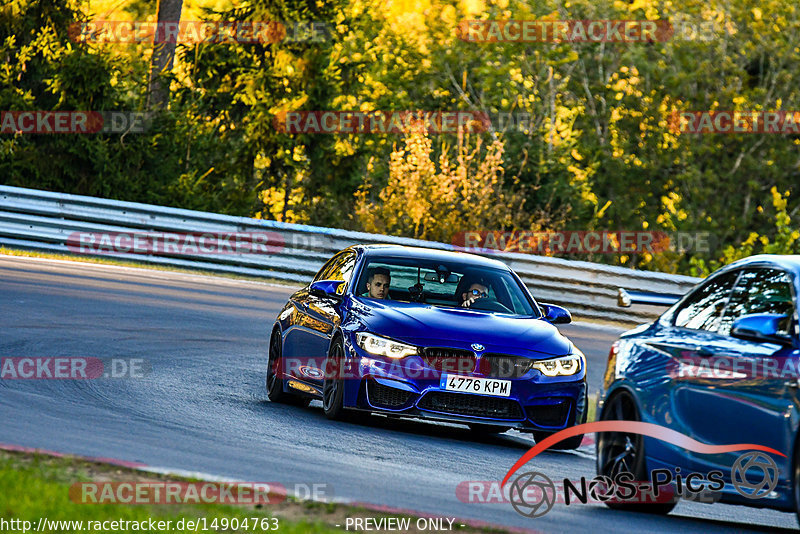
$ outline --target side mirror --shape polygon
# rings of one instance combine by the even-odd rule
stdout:
[[[312,295],[337,299],[341,299],[345,288],[345,282],[334,280],[322,280],[311,283],[309,291]]]
[[[764,313],[748,315],[739,318],[734,321],[731,332],[732,337],[753,341],[775,343],[785,345],[792,345],[792,341],[791,337],[783,333],[784,329],[782,324],[791,319],[785,315]]]
[[[541,306],[545,314],[544,319],[552,324],[566,324],[571,323],[572,319],[570,312],[565,308],[552,304],[546,304],[542,303]]]

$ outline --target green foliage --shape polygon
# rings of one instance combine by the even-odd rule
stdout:
[[[78,3],[73,1],[15,0],[0,9],[0,56],[6,60],[0,71],[0,110],[33,111],[38,110],[79,111],[138,110],[142,93],[135,76],[144,72],[144,67],[135,57],[119,56],[109,50],[69,41],[69,23],[85,20]],[[149,133],[141,135],[117,135],[3,134],[0,138],[0,175],[5,184],[113,198],[169,203],[173,200],[165,194],[177,161],[168,141],[177,125],[170,117],[159,117]]]
[[[712,259],[707,262],[701,258],[691,258],[691,274],[695,276],[706,276],[722,266],[755,254],[800,254],[800,232],[796,225],[792,227],[791,216],[787,210],[789,191],[782,194],[774,186],[771,190],[773,206],[775,210],[774,221],[774,236],[771,240],[768,235],[760,235],[756,232],[751,232],[747,238],[737,246],[729,245],[724,249],[720,258]],[[763,208],[759,205],[758,212],[764,212]]]
[[[120,136],[0,136],[0,179],[3,183],[319,225],[420,235],[416,225],[388,225],[353,215],[368,198],[375,210],[391,205],[379,195],[415,175],[398,176],[393,146],[404,141],[397,135],[285,134],[275,125],[284,112],[298,110],[362,110],[482,111],[496,118],[501,113],[525,114],[527,120],[480,135],[482,147],[502,145],[503,195],[493,201],[523,229],[710,232],[720,245],[718,250],[611,256],[583,256],[579,258],[671,272],[706,272],[714,266],[751,252],[798,250],[791,221],[797,212],[800,135],[691,135],[674,131],[673,113],[690,110],[800,110],[800,26],[798,6],[783,0],[570,1],[474,0],[298,0],[247,0],[232,9],[205,13],[210,20],[315,21],[328,24],[331,38],[322,42],[212,43],[179,46],[169,113],[161,114],[147,134]],[[90,17],[89,7],[74,0],[11,0],[0,11],[0,110],[141,109],[145,100],[148,47],[75,44],[67,39],[67,24]],[[609,19],[613,20],[662,19],[693,24],[662,43],[476,43],[459,39],[459,22],[475,19]],[[431,137],[430,161],[439,162],[458,141],[451,135]],[[139,18],[154,14],[154,2],[131,0],[124,9]],[[473,222],[492,231],[510,223],[501,213]],[[775,220],[761,208],[772,191],[783,191],[781,209],[774,199]],[[424,236],[442,234],[427,221]]]

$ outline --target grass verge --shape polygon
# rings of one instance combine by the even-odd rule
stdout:
[[[325,534],[344,531],[348,518],[370,518],[374,522],[384,518],[409,518],[412,527],[404,532],[416,533],[416,516],[384,513],[344,504],[303,501],[290,497],[280,503],[248,505],[198,504],[88,504],[80,502],[80,492],[69,493],[73,484],[81,482],[135,482],[198,481],[169,475],[162,475],[71,457],[56,457],[40,454],[0,451],[0,530],[71,533],[101,531],[98,527],[105,521],[127,521],[146,525],[144,529],[135,528],[131,523],[124,524],[127,528],[110,529],[113,525],[107,522],[104,532],[142,531],[157,532],[204,532],[204,525],[207,532],[265,532]],[[502,532],[506,530],[477,526],[461,525],[456,519],[453,523],[453,530],[463,534]],[[149,524],[151,520],[169,527],[150,530]],[[40,519],[44,521],[42,529],[37,531]],[[181,519],[183,528],[177,528]],[[196,522],[190,527],[188,521]]]

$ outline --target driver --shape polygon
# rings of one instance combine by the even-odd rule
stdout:
[[[469,285],[466,291],[461,294],[461,307],[470,307],[476,300],[488,297],[488,287],[483,280],[477,280]]]
[[[377,299],[384,299],[387,297],[390,284],[390,272],[387,268],[378,267],[371,270],[369,274],[366,286],[369,297]]]

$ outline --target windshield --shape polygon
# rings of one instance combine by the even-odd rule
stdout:
[[[371,258],[362,270],[355,291],[358,296],[370,298],[404,302],[416,302],[441,307],[459,307],[517,315],[540,315],[510,272],[500,269],[464,265],[457,263],[442,263],[406,258]]]

